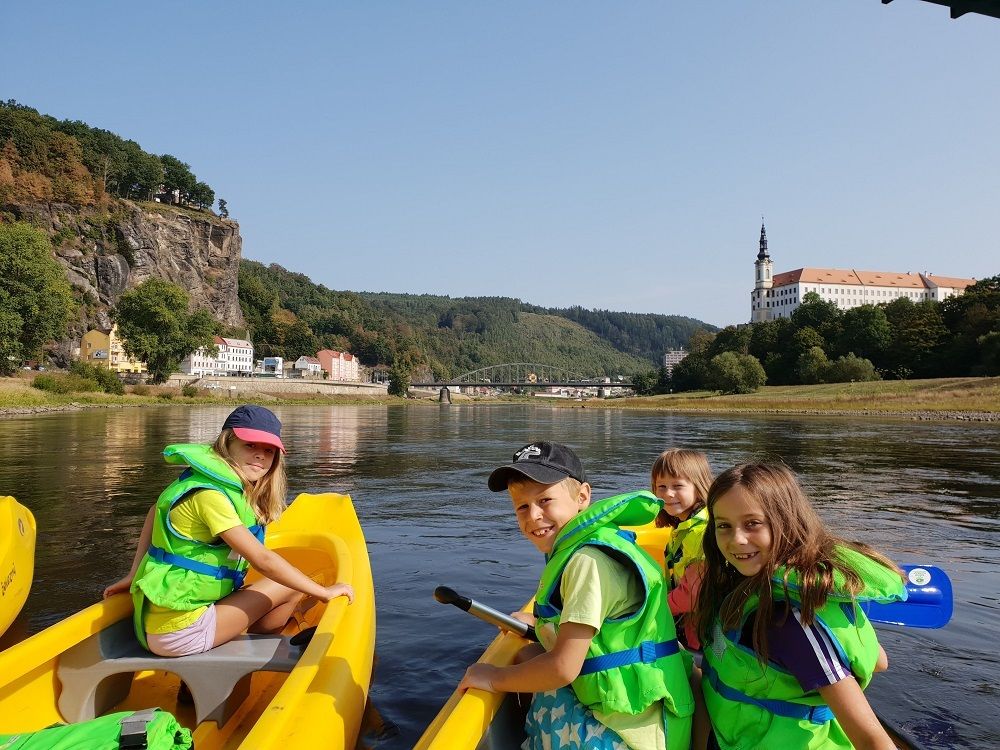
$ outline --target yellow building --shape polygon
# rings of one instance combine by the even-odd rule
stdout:
[[[103,367],[118,372],[143,373],[147,372],[147,367],[145,363],[128,358],[125,354],[120,339],[116,336],[116,327],[109,330],[105,329],[95,329],[87,332],[81,339],[80,352],[80,359],[88,363]]]

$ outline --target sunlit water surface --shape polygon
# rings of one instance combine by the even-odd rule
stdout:
[[[542,559],[518,534],[507,497],[488,492],[487,473],[527,441],[548,438],[576,447],[590,473],[596,497],[647,486],[649,466],[660,450],[677,445],[705,450],[716,472],[748,458],[781,458],[798,471],[825,519],[840,535],[869,542],[902,562],[934,563],[950,572],[956,591],[955,619],[943,630],[879,629],[890,658],[890,672],[877,676],[867,693],[879,714],[932,749],[994,747],[999,736],[1000,621],[1000,426],[836,418],[678,416],[663,413],[518,406],[455,405],[448,407],[283,407],[275,409],[285,424],[291,493],[334,491],[352,494],[369,543],[378,607],[377,668],[371,698],[389,729],[369,742],[381,750],[409,748],[495,633],[491,627],[432,599],[433,587],[443,583],[505,611],[516,609],[532,594]],[[97,600],[101,588],[127,570],[134,541],[150,503],[175,474],[158,456],[167,442],[212,441],[228,410],[220,407],[99,410],[0,419],[0,493],[14,495],[32,509],[38,519],[39,539],[35,580],[25,611],[0,643],[8,646]]]

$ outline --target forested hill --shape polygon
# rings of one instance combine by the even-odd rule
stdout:
[[[258,353],[290,357],[324,348],[343,349],[356,353],[365,365],[397,364],[441,378],[504,362],[543,362],[586,375],[628,375],[652,369],[662,359],[661,341],[669,347],[685,344],[692,330],[713,328],[685,318],[677,318],[677,328],[671,328],[668,316],[634,316],[641,324],[630,327],[630,313],[593,313],[579,309],[552,312],[503,297],[451,298],[446,296],[334,291],[279,266],[243,260],[240,271],[240,302]],[[605,315],[611,335],[604,338],[597,332]],[[619,350],[615,344],[632,347],[632,353]],[[637,356],[644,346],[650,355]],[[587,322],[587,326],[573,319],[574,315]]]

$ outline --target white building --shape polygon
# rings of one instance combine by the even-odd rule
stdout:
[[[180,371],[186,374],[204,376],[228,376],[239,375],[248,376],[252,374],[254,360],[253,353],[253,346],[249,341],[215,336],[213,342],[217,350],[216,356],[212,356],[207,352],[206,347],[202,347],[188,355],[180,364]]]
[[[773,275],[773,264],[768,253],[765,228],[762,223],[759,248],[755,268],[755,287],[751,293],[751,323],[789,317],[799,306],[805,294],[815,292],[825,301],[833,303],[844,310],[863,305],[887,303],[906,296],[914,302],[929,300],[940,301],[963,293],[965,288],[975,283],[975,279],[936,276],[932,274],[847,270],[819,268],[802,268]]]
[[[297,377],[312,378],[318,378],[322,377],[323,369],[318,358],[306,356],[302,356],[294,363],[293,370]]]
[[[672,375],[673,368],[682,360],[687,356],[688,352],[684,348],[677,350],[669,350],[664,354],[663,361],[663,365],[667,371],[668,375]]]

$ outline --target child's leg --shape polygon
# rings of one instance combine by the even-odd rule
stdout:
[[[706,750],[711,726],[705,703],[701,685],[702,675],[701,670],[697,667],[693,667],[689,677],[695,703],[695,712],[692,718],[691,746],[692,750]]]
[[[262,579],[229,595],[215,604],[217,620],[214,646],[227,642],[248,629],[252,632],[276,632],[283,628],[295,606],[302,597],[301,593],[268,579]]]

